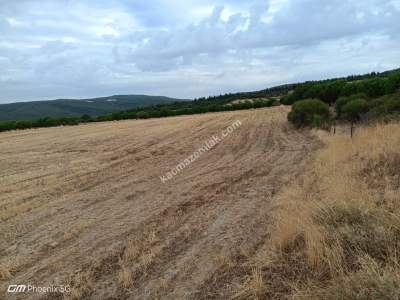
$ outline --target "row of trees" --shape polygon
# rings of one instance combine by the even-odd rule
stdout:
[[[385,120],[400,119],[400,94],[396,94],[371,101],[368,101],[364,98],[357,98],[353,97],[353,99],[343,98],[339,99],[336,105],[336,117],[332,112],[328,104],[318,99],[311,99],[299,101],[293,104],[292,109],[288,116],[288,120],[298,127],[303,127],[307,126],[312,127],[328,127],[336,120],[342,120],[354,123],[364,120],[368,122],[372,120]]]
[[[173,116],[197,114],[212,112],[230,111],[266,107],[270,107],[279,104],[278,102],[272,99],[267,100],[262,100],[246,101],[234,104],[226,104],[223,102],[216,102],[211,100],[207,100],[191,102],[178,102],[171,104],[167,104],[150,107],[118,112],[103,116],[93,117],[86,115],[79,117],[53,118],[47,117],[36,120],[28,121],[0,121],[0,131],[5,131],[19,129],[75,125],[84,123],[110,121],[132,119],[140,119],[157,118]]]
[[[346,97],[340,97],[335,104],[335,110],[334,112],[328,104],[321,100],[317,99],[312,99],[297,101],[292,106],[292,111],[289,113],[288,120],[298,127],[308,126],[315,127],[328,127],[334,120],[343,120],[355,123],[363,120],[368,121],[379,119],[391,119],[400,117],[400,93],[394,93],[385,96],[371,99],[366,94],[358,94]]]
[[[282,85],[258,91],[253,92],[233,93],[228,93],[223,95],[206,97],[198,98],[193,101],[208,101],[221,102],[228,103],[235,100],[248,99],[268,98],[275,97],[279,97],[282,95],[286,95],[290,91],[296,88],[300,84],[285,84],[287,85]]]
[[[297,92],[301,93],[301,90],[308,87],[317,85],[330,86],[333,82],[333,86],[329,87],[328,90],[323,92],[327,94],[327,98],[330,99],[331,97],[329,94],[332,91],[334,94],[336,89],[335,83],[340,82],[351,82],[369,79],[382,78],[386,78],[399,70],[393,70],[380,73],[378,72],[374,72],[362,75],[353,75],[346,77],[325,80],[317,81],[312,81],[304,83],[295,83],[282,85],[269,88],[258,91],[252,92],[233,93],[229,93],[217,96],[203,97],[194,100],[199,101],[209,100],[217,102],[221,102],[222,101],[226,103],[230,102],[234,100],[243,99],[251,99],[262,98],[279,97],[283,95],[287,95],[291,91],[296,90],[296,94]],[[309,98],[313,98],[316,96],[307,95],[309,96],[302,96],[298,95],[301,97],[296,100],[299,100]],[[314,91],[314,94],[319,94],[318,91]],[[292,103],[286,103],[291,104],[295,102],[294,100]]]
[[[400,71],[396,71],[388,74],[387,77],[378,76],[362,80],[357,80],[349,81],[345,79],[333,80],[322,82],[308,82],[300,85],[291,93],[285,97],[280,101],[284,104],[290,105],[298,101],[306,99],[319,99],[328,104],[333,105],[341,97],[346,97],[359,94],[364,94],[370,98],[374,98],[393,93],[400,87]]]

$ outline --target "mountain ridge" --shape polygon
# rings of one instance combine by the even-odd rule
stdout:
[[[32,120],[44,117],[75,117],[83,115],[96,116],[112,113],[118,111],[150,106],[161,104],[165,104],[183,101],[187,101],[187,99],[180,99],[161,96],[157,96],[139,95],[113,95],[104,97],[75,99],[66,99],[44,100],[20,102],[0,104],[0,120],[8,121],[9,120]]]

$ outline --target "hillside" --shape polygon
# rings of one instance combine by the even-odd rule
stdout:
[[[288,107],[248,110],[144,120],[131,120],[0,133],[0,254],[0,293],[7,299],[234,299],[400,299],[400,264],[398,259],[400,218],[399,205],[400,125],[395,123],[358,127],[351,139],[349,126],[338,126],[336,135],[325,131],[295,130],[287,121]],[[60,284],[70,286],[70,293],[43,296],[31,293],[6,294],[7,287],[15,282],[46,286]],[[210,149],[199,151],[216,138],[221,140]],[[197,160],[189,160],[197,153]]]
[[[155,105],[171,103],[182,100],[159,96],[133,95],[113,95],[115,96],[86,99],[63,99],[43,101],[38,101],[24,102],[5,104],[0,104],[0,120],[31,120],[46,117],[75,117],[83,115],[96,116],[109,114],[113,112]]]
[[[0,131],[20,129],[74,125],[84,123],[134,119],[142,119],[189,115],[211,112],[231,111],[256,108],[270,107],[282,104],[291,105],[304,99],[319,99],[328,104],[336,106],[336,119],[345,119],[347,113],[340,115],[341,105],[346,105],[355,100],[351,105],[354,112],[354,104],[361,108],[361,113],[356,115],[352,113],[352,119],[379,119],[396,114],[400,109],[396,93],[400,87],[400,68],[382,73],[373,73],[362,75],[354,75],[346,77],[277,86],[260,91],[222,95],[196,99],[192,101],[186,101],[162,97],[138,96],[114,96],[94,99],[74,100],[63,100],[9,104],[0,106]],[[388,97],[379,99],[382,95]],[[334,119],[330,117],[327,121]]]

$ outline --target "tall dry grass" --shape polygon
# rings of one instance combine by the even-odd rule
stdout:
[[[299,299],[400,299],[400,266],[399,262],[400,238],[400,124],[385,124],[360,129],[353,139],[344,134],[326,137],[326,146],[321,152],[303,180],[290,188],[278,198],[274,226],[271,236],[272,254],[274,258],[270,264],[264,268],[269,281],[270,298],[288,297]],[[283,293],[278,297],[276,292]]]

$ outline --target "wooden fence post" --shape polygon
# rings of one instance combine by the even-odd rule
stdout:
[[[351,122],[351,138],[353,138],[354,128],[354,122]]]

